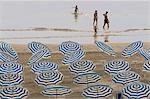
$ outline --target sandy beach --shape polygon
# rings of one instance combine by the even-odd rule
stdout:
[[[131,0],[122,2],[122,0],[105,1],[101,0],[88,0],[88,2],[84,0],[78,1],[72,1],[68,2],[67,0],[58,1],[48,0],[42,2],[37,0],[36,2],[31,0],[27,1],[6,1],[2,0],[4,1],[0,1],[0,41],[2,41],[10,44],[18,54],[19,58],[18,63],[22,64],[24,69],[23,73],[24,79],[24,83],[22,83],[22,86],[28,89],[29,93],[27,99],[55,99],[55,97],[46,97],[41,94],[43,88],[37,85],[35,81],[36,74],[32,73],[27,63],[32,54],[29,50],[27,44],[33,41],[42,43],[46,45],[52,52],[52,56],[47,59],[43,59],[43,60],[55,63],[59,65],[59,70],[64,76],[64,80],[58,85],[67,86],[72,89],[72,93],[67,96],[58,97],[58,99],[86,99],[82,94],[83,89],[87,87],[87,85],[78,85],[73,83],[73,79],[74,75],[69,72],[68,66],[62,63],[63,56],[58,49],[58,45],[65,41],[69,41],[78,42],[82,47],[86,53],[84,60],[89,60],[93,61],[96,66],[95,71],[101,75],[101,80],[95,84],[104,84],[109,85],[113,90],[112,95],[107,98],[101,98],[104,99],[116,99],[115,97],[117,92],[122,90],[123,85],[114,83],[112,80],[112,76],[108,74],[104,71],[104,64],[112,60],[124,60],[130,63],[131,70],[137,73],[141,76],[140,81],[150,85],[150,72],[143,71],[143,64],[145,60],[142,56],[137,53],[130,57],[126,58],[121,56],[122,50],[129,44],[133,42],[138,41],[144,42],[144,49],[150,51],[150,27],[149,6],[150,2],[148,0],[138,1]],[[100,51],[95,45],[95,41],[99,41],[104,42],[109,45],[115,50],[117,54],[115,57],[106,54]],[[99,11],[98,12],[98,26],[96,32],[93,26],[93,15],[95,10]],[[103,25],[106,18],[102,15],[108,10],[108,17],[110,26],[108,30],[107,29],[103,29]],[[79,11],[79,15],[74,14],[74,9],[76,5],[78,5]],[[124,99],[128,99],[125,96]],[[92,83],[88,85],[93,85]],[[150,98],[145,99],[150,99]]]
[[[84,58],[82,59],[88,60],[92,60],[96,66],[95,70],[96,72],[101,74],[102,76],[101,80],[96,84],[106,84],[110,85],[113,89],[113,94],[107,98],[104,99],[113,99],[117,91],[122,91],[120,90],[124,87],[122,85],[112,82],[112,77],[104,71],[104,66],[103,66],[107,61],[112,60],[122,59],[128,61],[130,64],[131,70],[136,72],[141,76],[140,81],[145,83],[150,84],[150,78],[149,80],[150,72],[147,72],[143,71],[143,64],[145,61],[143,57],[138,54],[138,53],[128,58],[125,58],[121,56],[121,51],[129,44],[127,43],[108,43],[108,45],[111,45],[115,50],[117,52],[117,56],[113,57],[106,54],[97,49],[96,45],[92,44],[86,44],[82,45],[82,47],[86,52],[86,54]],[[33,72],[31,72],[29,67],[27,64],[27,62],[31,54],[27,47],[27,45],[12,44],[12,46],[17,52],[19,56],[19,60],[18,62],[23,65],[24,69],[23,76],[24,74],[24,84],[23,82],[22,86],[28,89],[29,91],[29,95],[27,99],[49,99],[49,97],[44,96],[41,94],[42,88],[35,83],[34,80],[36,76]],[[56,44],[49,44],[51,45],[47,45],[52,52],[52,57],[48,59],[45,60],[56,63],[59,65],[59,71],[63,73],[64,77],[64,78],[63,82],[58,85],[68,86],[71,87],[72,91],[74,91],[70,95],[62,97],[58,97],[58,99],[86,99],[81,94],[84,88],[86,88],[86,85],[78,85],[73,83],[73,79],[74,75],[71,74],[68,68],[68,65],[64,65],[61,61],[62,61],[63,56],[58,50],[58,45]],[[150,50],[150,44],[149,42],[145,42],[143,47],[149,50]],[[50,97],[50,99],[56,98],[54,97]]]

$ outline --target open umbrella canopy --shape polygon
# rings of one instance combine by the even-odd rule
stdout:
[[[106,72],[113,75],[123,71],[128,71],[132,68],[129,67],[129,63],[127,61],[119,60],[114,60],[107,62],[104,66]]]
[[[9,62],[13,61],[16,62],[17,60],[13,57],[7,53],[5,52],[0,52],[0,62]]]
[[[95,65],[92,61],[88,60],[82,60],[75,62],[70,65],[69,68],[69,69],[71,72],[76,74],[89,72],[93,70],[94,70],[95,66]]]
[[[105,98],[112,94],[112,88],[110,86],[106,85],[99,84],[97,85],[90,86],[86,88],[85,88],[82,94],[83,95],[87,98],[101,98],[104,97],[102,98],[106,97]]]
[[[120,72],[116,75],[114,75],[112,79],[115,83],[119,83],[124,85],[131,82],[138,81],[140,79],[140,75],[139,75],[136,73],[132,71],[123,71],[125,72]]]
[[[22,87],[18,86],[9,86],[7,87],[6,87],[2,89],[1,88],[0,94],[0,98],[3,99],[22,99],[28,96],[29,93],[28,90]]]
[[[115,51],[111,48],[113,47],[109,46],[106,44],[100,41],[95,41],[95,43],[100,50],[109,55],[115,56]]]
[[[34,54],[29,58],[28,63],[29,65],[40,61],[42,58],[46,58],[50,57],[49,54],[49,50],[44,49],[42,50],[41,50]],[[45,57],[46,56],[48,57]]]
[[[127,46],[122,52],[122,56],[127,57],[131,56],[138,52],[140,48],[141,49],[142,48],[144,44],[142,43],[144,42],[138,41],[136,42],[134,42]]]
[[[38,75],[37,76],[35,80],[35,82],[39,85],[47,86],[48,85],[52,84],[56,84],[60,83],[63,79],[64,77],[62,73],[58,71],[47,71],[49,72],[44,72]]]
[[[144,64],[144,66],[143,66],[146,71],[150,71],[150,59],[148,62],[147,60]]]
[[[146,60],[150,60],[150,52],[147,50],[142,48],[142,49],[139,50],[140,55],[142,55],[145,59]]]
[[[6,74],[0,74],[0,86],[5,86],[14,85],[18,85],[22,83],[23,81],[23,76],[22,76],[18,74],[13,73],[10,73]]]
[[[58,70],[58,64],[50,62],[43,61],[41,62],[35,63],[30,65],[31,69],[33,72],[38,74],[44,72],[52,70]]]
[[[123,95],[124,95],[130,99],[140,99],[145,98],[143,99],[148,99],[148,97],[150,94],[150,85],[140,82],[134,82],[126,84],[122,91]]]
[[[19,74],[23,72],[23,68],[21,64],[13,62],[9,62],[1,64],[0,65],[0,74],[13,73],[18,73]]]
[[[94,72],[87,72],[89,73],[84,73],[80,74],[75,77],[74,76],[73,82],[74,80],[74,83],[80,84],[84,84],[95,83],[101,79],[101,77],[98,73]]]
[[[62,63],[67,64],[71,64],[72,63],[80,60],[84,57],[85,53],[83,50],[77,50],[79,51],[71,52],[66,53],[62,61]]]
[[[17,60],[18,58],[18,56],[16,52],[11,46],[11,45],[5,42],[0,41],[0,50],[1,52],[5,52]]]
[[[72,91],[71,88],[64,86],[47,86],[47,88],[46,86],[42,92],[43,95],[48,96],[63,96],[71,94]]]
[[[34,54],[44,49],[47,50],[49,50],[49,51],[46,55],[45,53],[45,57],[52,55],[51,54],[51,53],[49,49],[46,45],[42,44],[43,43],[33,41],[33,42],[28,43],[28,47],[30,51]]]
[[[72,52],[76,51],[81,50],[81,47],[79,43],[71,41],[64,41],[66,42],[62,42],[59,46],[59,51],[60,51],[64,54],[69,53],[67,52]]]

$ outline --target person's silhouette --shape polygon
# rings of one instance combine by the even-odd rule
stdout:
[[[107,10],[105,14],[103,14],[104,18],[104,23],[103,28],[104,30],[106,23],[109,30],[109,22],[107,14],[108,14],[108,13]]]
[[[74,13],[77,14],[79,9],[78,8],[77,4],[75,7]]]
[[[98,23],[98,15],[97,10],[95,10],[93,22],[94,27],[95,25],[94,26],[95,22],[97,27]]]

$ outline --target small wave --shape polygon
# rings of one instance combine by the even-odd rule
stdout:
[[[142,29],[129,29],[122,31],[125,32],[130,32],[137,31],[146,30],[150,30],[150,29],[146,28]]]
[[[61,28],[34,28],[31,30],[36,31],[57,31],[70,32],[79,32],[81,30],[73,29]]]
[[[33,28],[26,28],[14,29],[16,28],[12,29],[0,29],[0,31],[54,31],[67,32],[94,32],[91,30],[85,30],[73,29],[69,28],[71,29],[67,28],[54,28],[40,27],[37,27]],[[129,29],[117,31],[118,30],[114,31],[106,31],[109,33],[116,33],[129,32],[143,31],[145,31],[150,30],[149,28],[135,29],[137,28],[133,29]]]

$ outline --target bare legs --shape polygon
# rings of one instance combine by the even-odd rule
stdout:
[[[105,25],[107,24],[107,28],[109,29],[109,23],[104,22],[103,29],[105,29]]]

